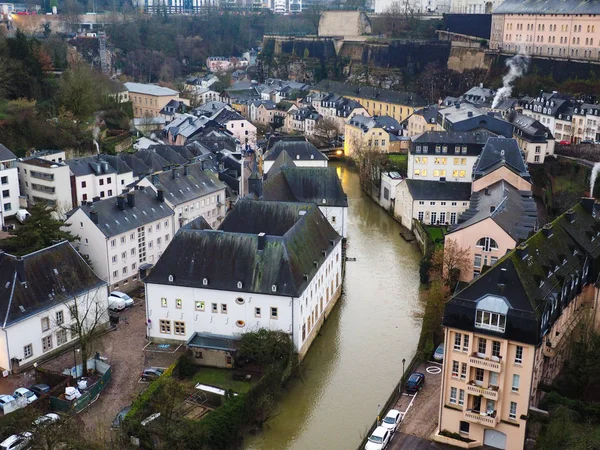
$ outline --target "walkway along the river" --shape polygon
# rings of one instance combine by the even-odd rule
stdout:
[[[246,438],[244,448],[251,450],[310,450],[327,449],[354,450],[377,415],[378,404],[383,406],[402,375],[402,359],[413,360],[419,338],[420,324],[413,319],[413,312],[419,308],[419,281],[418,266],[421,255],[417,247],[406,242],[399,235],[400,225],[361,191],[357,174],[340,164],[335,164],[349,200],[349,232],[347,256],[357,260],[347,262],[343,296],[327,320],[303,362],[300,376],[288,382],[286,393],[262,433]]]

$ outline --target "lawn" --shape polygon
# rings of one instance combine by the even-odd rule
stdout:
[[[389,154],[388,157],[391,162],[395,165],[400,165],[400,166],[408,164],[407,163],[408,155],[406,154]]]
[[[444,233],[445,235],[443,228],[437,227],[426,226],[425,229],[428,234],[432,240],[434,244],[443,246],[444,240]]]
[[[234,380],[232,378],[233,371],[225,369],[202,367],[193,379],[194,384],[196,383],[200,383],[221,388],[226,390],[230,389],[238,393],[244,393],[248,392],[252,385],[258,381],[253,377],[251,382],[246,381]]]

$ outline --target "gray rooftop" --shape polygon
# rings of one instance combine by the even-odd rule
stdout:
[[[0,143],[0,161],[7,161],[16,159],[16,155],[6,147],[4,145]]]
[[[127,82],[125,86],[129,92],[131,92],[155,96],[171,96],[178,95],[179,92],[171,89],[154,84],[145,84],[141,83]]]
[[[600,1],[596,0],[585,1],[573,0],[506,0],[493,11],[493,14],[564,14],[568,15],[585,14],[595,15],[600,14]]]
[[[471,191],[470,183],[458,182],[445,182],[424,180],[406,179],[404,180],[413,200],[466,201],[470,199]]]
[[[285,150],[293,160],[328,160],[327,156],[322,153],[312,144],[306,140],[286,140],[284,139],[279,141],[268,151],[264,157],[264,161],[275,161],[281,152]]]
[[[346,83],[328,80],[324,80],[315,85],[313,89],[320,92],[333,92],[340,95],[352,97],[363,98],[377,101],[418,107],[427,105],[426,101],[416,93],[405,92],[362,86]]]
[[[524,179],[530,180],[530,176],[525,161],[523,153],[519,147],[516,140],[500,137],[489,138],[474,166],[473,171],[474,180],[480,178],[503,166],[508,168]]]

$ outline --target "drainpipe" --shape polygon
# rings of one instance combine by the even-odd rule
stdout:
[[[439,433],[441,431],[442,421],[442,412],[444,405],[443,398],[444,400],[445,383],[446,379],[445,378],[445,373],[447,354],[448,356],[447,350],[449,347],[449,334],[448,327],[445,328],[444,347],[444,357],[442,369],[442,382],[441,387],[440,402],[438,420],[438,428],[437,432]]]
[[[3,328],[4,334],[5,332],[6,342],[7,354],[9,366],[8,369],[11,374],[12,372],[12,360],[10,354],[10,348],[8,338],[8,334],[6,328]]]

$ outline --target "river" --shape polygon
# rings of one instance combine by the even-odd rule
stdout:
[[[418,269],[420,254],[416,246],[406,243],[399,235],[400,227],[385,211],[368,198],[360,189],[358,175],[341,164],[335,164],[349,201],[349,227],[347,256],[358,260],[347,262],[344,292],[303,361],[300,377],[289,382],[274,414],[260,434],[246,438],[244,448],[248,450],[355,450],[369,426],[376,417],[378,404],[383,404],[402,375],[402,359],[411,360],[415,352],[419,336],[419,326],[412,314],[418,307],[419,274]]]

